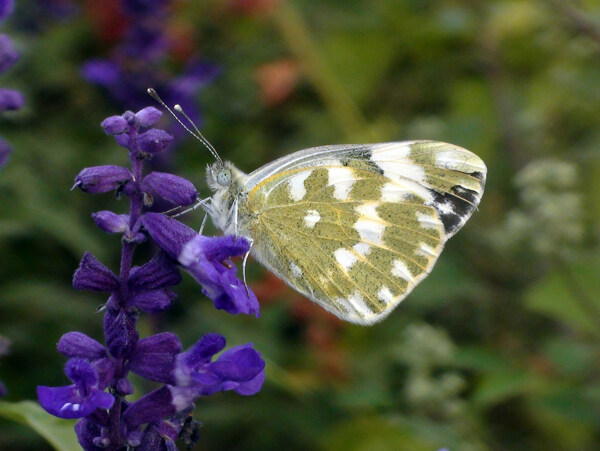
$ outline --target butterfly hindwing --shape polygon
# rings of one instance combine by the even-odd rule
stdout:
[[[254,241],[254,253],[259,260],[281,277],[291,286],[343,319],[364,324],[376,322],[386,316],[430,271],[442,250],[444,242],[464,224],[481,199],[485,177],[485,164],[469,151],[445,143],[418,141],[414,142],[351,146],[332,146],[305,150],[276,161],[248,176],[249,185],[247,207],[256,216],[249,231]]]

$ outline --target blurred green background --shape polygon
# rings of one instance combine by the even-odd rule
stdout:
[[[334,450],[594,450],[600,448],[600,264],[600,6],[596,0],[321,0],[172,1],[163,27],[175,50],[160,69],[175,78],[191,52],[219,67],[220,75],[194,98],[204,115],[202,130],[224,157],[246,171],[301,148],[338,143],[430,139],[452,142],[476,153],[488,164],[488,182],[479,211],[448,245],[431,275],[384,322],[368,328],[342,323],[290,290],[252,261],[248,273],[261,304],[261,319],[233,316],[214,308],[190,277],[184,277],[175,307],[162,316],[142,318],[141,336],[172,329],[187,347],[208,331],[223,333],[231,345],[253,342],[267,362],[267,380],[260,394],[247,398],[228,392],[198,401],[195,418],[205,424],[197,450],[311,449]],[[78,292],[70,286],[72,275],[86,249],[114,270],[119,266],[120,240],[96,229],[90,213],[107,208],[124,213],[128,203],[108,195],[92,196],[70,190],[75,175],[85,166],[128,163],[126,153],[98,126],[104,118],[134,107],[113,102],[103,90],[81,78],[81,66],[91,58],[105,58],[118,43],[119,1],[18,0],[15,13],[3,26],[23,55],[19,63],[0,79],[0,85],[21,90],[27,96],[27,107],[3,118],[0,134],[15,147],[10,162],[0,172],[0,335],[10,351],[0,359],[0,378],[10,390],[5,402],[35,399],[35,385],[67,385],[63,358],[54,347],[62,334],[76,329],[102,341],[101,316],[94,309],[105,301],[102,295]],[[205,195],[204,169],[211,156],[191,138],[175,146],[162,166],[191,180]],[[50,445],[25,426],[0,418],[0,450],[50,449]],[[198,228],[203,214],[185,216],[185,223]],[[138,379],[138,393],[151,389]],[[58,14],[48,13],[57,6],[66,8]]]

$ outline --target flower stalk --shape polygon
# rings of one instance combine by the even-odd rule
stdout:
[[[143,163],[164,150],[173,138],[168,133],[151,127],[161,116],[161,112],[150,106],[135,113],[129,112],[108,118],[102,124],[103,128],[128,150],[131,167],[101,166],[83,169],[76,177],[74,186],[88,193],[113,192],[129,197],[129,212],[125,215],[103,210],[92,215],[96,225],[106,233],[122,233],[122,251],[118,277],[90,253],[85,253],[73,279],[74,288],[107,293],[104,321],[105,346],[81,332],[69,332],[60,339],[57,350],[69,358],[64,371],[74,384],[64,387],[38,387],[38,397],[42,406],[50,413],[59,417],[80,419],[75,428],[80,443],[83,449],[116,451],[125,447],[142,450],[175,449],[176,438],[184,438],[187,444],[196,440],[185,436],[193,410],[196,399],[229,389],[243,395],[252,395],[259,391],[264,381],[264,361],[251,344],[234,347],[217,356],[225,347],[225,338],[215,333],[206,334],[185,353],[177,336],[167,331],[142,339],[135,328],[140,312],[157,313],[169,309],[177,295],[169,289],[181,281],[180,268],[186,269],[202,286],[204,293],[213,300],[215,307],[233,314],[241,313],[258,315],[258,303],[253,293],[242,289],[230,257],[244,255],[249,249],[249,242],[243,237],[204,237],[177,220],[158,213],[144,212],[144,206],[151,206],[155,198],[174,205],[191,205],[197,198],[197,192],[192,183],[175,175],[153,172],[144,176]],[[135,391],[128,377],[130,372],[164,385],[132,402],[126,398]],[[140,267],[132,266],[135,247],[149,239],[161,249],[150,261]]]

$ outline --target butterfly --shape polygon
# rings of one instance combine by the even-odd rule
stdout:
[[[487,171],[484,162],[470,151],[447,143],[431,141],[411,141],[360,145],[339,145],[310,148],[280,158],[247,175],[228,162],[218,161],[208,167],[207,182],[213,193],[205,208],[215,225],[225,233],[246,236],[252,241],[251,254],[261,263],[293,288],[343,320],[364,325],[376,323],[386,317],[431,271],[448,239],[462,227],[477,207],[483,193]]]
[[[148,93],[163,105],[184,127],[210,150],[217,161],[207,168],[207,182],[213,193],[210,198],[199,202],[217,227],[227,234],[247,237],[252,244],[251,253],[261,263],[297,291],[343,320],[368,326],[382,320],[431,272],[447,240],[463,226],[477,207],[483,194],[487,172],[486,165],[476,154],[455,145],[434,141],[415,141],[315,147],[299,151],[278,159],[247,175],[227,161],[223,161],[178,104],[173,108],[184,116],[196,130],[195,134],[185,126],[152,89]]]

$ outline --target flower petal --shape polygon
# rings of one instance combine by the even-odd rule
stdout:
[[[9,89],[0,89],[0,111],[13,111],[22,108],[25,103],[25,99],[22,93],[18,91]]]
[[[239,382],[245,382],[254,379],[260,372],[264,370],[265,363],[260,354],[254,349],[252,343],[232,348],[226,351],[214,362],[209,365],[210,370],[215,373],[223,379]]]
[[[181,344],[175,334],[169,333],[162,333],[139,340],[135,350],[129,361],[131,371],[147,379],[170,384],[174,383],[173,372],[177,355],[181,352]]]
[[[147,394],[128,406],[123,415],[123,420],[127,425],[128,429],[133,429],[142,424],[157,422],[176,413],[176,409],[172,403],[173,398],[171,392],[166,385]]]
[[[121,116],[111,116],[102,121],[101,125],[106,133],[113,135],[119,134],[124,132],[129,129],[129,125],[125,119]]]
[[[107,352],[104,346],[95,340],[83,333],[74,331],[75,332],[68,332],[61,337],[57,345],[58,351],[62,354],[68,357],[78,357],[93,360],[105,357],[107,356]]]
[[[170,307],[177,296],[175,292],[168,290],[161,289],[157,290],[154,290],[137,293],[131,297],[128,303],[128,306],[134,306],[148,313],[158,313],[164,311]]]
[[[198,370],[204,365],[208,364],[214,355],[222,350],[226,344],[226,340],[221,334],[210,333],[205,335],[199,340],[188,350],[178,355],[174,374],[177,380],[177,385],[187,386],[191,381],[190,375]]]
[[[9,37],[1,33],[0,38],[0,72],[4,72],[9,68],[19,59],[19,55]]]
[[[147,127],[152,125],[160,119],[162,115],[161,111],[154,107],[150,106],[142,109],[135,114],[137,124],[142,127]]]
[[[181,177],[167,173],[157,172],[153,172],[145,176],[141,184],[142,191],[152,196],[157,196],[176,205],[186,206],[194,203],[197,199],[198,193],[193,184],[189,181]]]
[[[119,280],[108,268],[100,263],[91,253],[86,252],[83,257],[78,268],[75,273],[73,279],[73,287],[80,290],[86,290],[104,292],[111,292],[117,290],[119,286]]]
[[[92,213],[92,217],[97,226],[102,230],[108,233],[124,233],[129,230],[129,215],[123,214],[119,215],[113,212],[106,210]]]
[[[129,181],[133,180],[133,176],[127,168],[118,166],[109,165],[86,168],[79,173],[75,179],[75,183],[74,187],[79,187],[82,191],[90,193],[103,193],[120,188]]]
[[[14,6],[14,0],[1,0],[0,3],[0,20],[3,20],[13,12]]]
[[[176,259],[184,245],[198,234],[194,230],[174,219],[159,213],[146,213],[141,220],[143,225],[157,245],[165,251],[171,258]]]
[[[158,289],[176,285],[181,282],[181,276],[178,269],[166,253],[161,251],[157,254],[147,263],[139,267],[132,268],[129,283],[130,290],[135,293],[143,291]]]
[[[44,409],[51,414],[60,418],[69,419],[82,418],[89,415],[98,408],[107,409],[111,407],[114,402],[114,397],[108,393],[98,390],[94,390],[89,398],[82,398],[74,385],[62,387],[56,387],[38,386],[37,389],[38,400]]]
[[[172,135],[163,130],[157,129],[151,129],[138,136],[138,146],[141,151],[151,154],[157,154],[163,151],[173,139]]]
[[[261,390],[263,384],[265,379],[265,371],[263,370],[257,374],[257,376],[250,380],[245,382],[241,383],[235,388],[233,390],[240,395],[249,396],[254,394]]]

